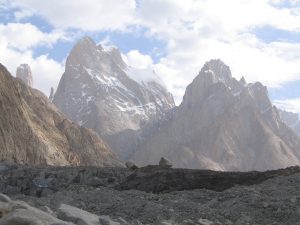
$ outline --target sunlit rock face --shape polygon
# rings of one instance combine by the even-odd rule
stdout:
[[[82,165],[107,166],[122,166],[122,163],[114,154],[106,143],[95,132],[79,126],[73,123],[51,103],[47,97],[39,91],[31,88],[22,81],[11,76],[4,66],[0,65],[0,147],[0,161],[22,164],[39,165],[54,165],[65,166],[69,165],[76,166]]]

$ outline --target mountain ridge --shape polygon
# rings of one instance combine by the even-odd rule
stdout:
[[[205,63],[199,73],[187,88],[182,102],[179,106],[175,106],[174,101],[167,98],[170,94],[159,84],[155,82],[144,83],[133,80],[128,73],[128,67],[122,59],[120,52],[115,48],[108,50],[104,50],[101,45],[96,45],[91,38],[83,38],[75,45],[67,59],[66,70],[62,77],[53,102],[74,121],[92,129],[104,137],[122,159],[129,160],[141,165],[156,164],[162,156],[172,160],[175,167],[182,167],[198,169],[231,170],[262,170],[275,169],[299,164],[300,154],[297,149],[300,144],[300,140],[289,127],[283,123],[276,107],[273,106],[269,98],[267,88],[258,82],[250,84],[246,84],[245,77],[238,80],[232,76],[230,68],[219,59],[211,60]]]
[[[74,124],[61,113],[48,99],[44,94],[37,90],[31,88],[20,80],[11,76],[5,67],[0,64],[0,109],[1,113],[0,118],[0,144],[1,148],[0,159],[4,161],[18,163],[26,163],[34,165],[46,164],[53,165],[84,165],[107,166],[123,166],[122,162],[117,158],[105,142],[94,132],[85,128]]]
[[[139,72],[145,73],[145,70],[139,70],[128,66],[124,61],[118,49],[114,48],[105,51],[101,45],[97,45],[91,38],[85,37],[74,46],[69,55],[66,62],[66,68],[53,99],[53,103],[59,108],[73,121],[79,124],[92,129],[105,138],[120,156],[126,154],[119,148],[115,144],[118,138],[117,134],[126,130],[138,130],[154,117],[161,117],[175,105],[173,97],[161,84],[156,82],[155,79],[145,82],[137,81],[132,79],[132,72],[136,77]],[[149,76],[157,76],[151,71],[147,71]]]
[[[285,167],[299,164],[299,139],[281,120],[276,107],[273,107],[268,97],[267,88],[258,82],[253,84],[245,84],[243,80],[239,81],[232,77],[229,67],[220,60],[211,60],[205,64],[198,75],[187,88],[182,103],[175,111],[175,115],[159,129],[152,130],[144,142],[140,142],[139,146],[135,147],[134,154],[130,159],[142,165],[152,164],[163,156],[174,162],[175,167],[197,168],[205,168],[217,170],[264,170]]]

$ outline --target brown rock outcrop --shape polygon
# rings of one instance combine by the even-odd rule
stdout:
[[[118,166],[122,165],[106,143],[94,132],[88,129],[79,126],[73,123],[62,114],[49,100],[46,96],[39,91],[32,89],[19,80],[11,76],[4,66],[0,65],[0,160],[3,161],[18,163],[60,165],[84,165],[107,166]]]

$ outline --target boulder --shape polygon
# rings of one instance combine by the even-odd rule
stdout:
[[[7,203],[11,202],[11,199],[7,196],[3,194],[0,193],[0,202],[7,202]]]
[[[72,223],[68,223],[63,221],[56,218],[52,215],[47,212],[41,210],[33,207],[22,201],[14,201],[10,200],[7,196],[3,195],[1,195],[0,206],[0,225],[50,225],[54,224],[69,225],[75,225]]]
[[[99,216],[93,214],[75,207],[69,205],[63,204],[62,203],[58,209],[58,218],[62,220],[72,222],[78,225],[99,225]]]
[[[134,170],[138,169],[138,166],[137,166],[133,163],[129,161],[128,160],[125,164],[128,169]]]
[[[164,157],[162,157],[159,162],[159,166],[165,168],[171,168],[172,166],[172,164],[170,160]]]

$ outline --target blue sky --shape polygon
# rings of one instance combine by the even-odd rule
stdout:
[[[273,101],[281,107],[300,113],[300,0],[228,0],[224,1],[214,0],[110,0],[64,0],[41,1],[33,0],[0,0],[0,60],[13,74],[20,63],[28,63],[33,69],[35,87],[48,94],[51,86],[56,87],[63,72],[65,59],[76,41],[84,36],[90,36],[98,43],[108,46],[114,45],[118,47],[127,59],[129,64],[153,68],[165,83],[168,89],[172,92],[179,104],[186,87],[198,73],[204,63],[212,58],[220,58],[231,67],[233,75],[238,79],[244,75],[249,82],[259,81],[268,86],[270,95]]]
[[[300,36],[299,32],[287,31],[282,29],[278,29],[271,26],[262,26],[264,27],[259,27],[253,30],[253,34],[258,38],[267,43],[277,42],[278,41],[294,43],[299,43],[300,41]]]

